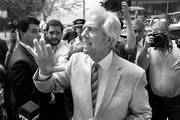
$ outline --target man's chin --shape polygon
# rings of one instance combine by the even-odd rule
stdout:
[[[83,53],[88,54],[89,54],[88,50],[84,49],[83,48]]]
[[[57,46],[60,42],[51,42],[50,44],[53,46]]]

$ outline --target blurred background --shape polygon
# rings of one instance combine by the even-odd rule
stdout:
[[[97,5],[99,5],[99,2],[104,0],[0,0],[0,38],[4,39],[8,39],[9,32],[8,24],[9,22],[22,16],[28,15],[32,15],[38,17],[42,22],[42,24],[49,20],[49,19],[56,18],[62,21],[65,25],[66,26],[71,26],[72,22],[76,19],[81,18],[85,19],[86,11],[88,8]],[[174,36],[180,38],[177,33],[180,32],[180,0],[126,0],[129,6],[132,20],[138,17],[142,17],[144,20],[146,26],[146,30],[148,31],[153,23],[158,20],[168,20],[170,24],[171,31]]]

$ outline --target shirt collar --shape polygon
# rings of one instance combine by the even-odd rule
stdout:
[[[27,48],[28,45],[22,42],[22,41],[18,42],[25,48]]]
[[[64,41],[61,40],[57,46],[56,45],[54,50],[53,50],[55,54],[57,52],[59,48],[63,48],[61,47],[66,46],[68,49],[68,44]]]
[[[110,66],[112,62],[113,56],[113,52],[111,50],[110,53],[103,59],[99,62],[99,64],[103,70],[107,71]]]
[[[141,39],[137,44],[138,46],[143,47],[143,39]]]

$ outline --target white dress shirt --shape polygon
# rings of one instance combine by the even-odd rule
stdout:
[[[111,73],[110,74],[109,68],[112,62],[113,56],[112,50],[106,57],[99,62],[100,68],[98,70],[98,79],[99,83],[98,88],[97,100],[95,110],[96,112],[98,108],[99,110],[100,104],[102,102],[105,90],[107,86],[108,81]],[[94,63],[93,61],[92,63]]]

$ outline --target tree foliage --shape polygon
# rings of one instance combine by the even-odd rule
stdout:
[[[13,19],[19,19],[21,17],[30,15],[34,16],[38,16],[41,11],[42,11],[45,1],[46,0],[0,0],[0,10],[6,10],[8,14],[6,19],[4,19],[0,18],[0,22],[4,24],[2,25],[1,26],[0,24],[0,28],[1,30],[3,25],[4,28],[4,25],[7,26],[7,22],[8,22]]]
[[[0,10],[6,10],[8,14],[8,18],[5,21],[8,21],[12,19],[17,19],[21,17],[30,15],[35,16],[43,15],[43,20],[46,21],[48,17],[55,13],[57,14],[57,13],[61,15],[62,14],[66,13],[71,12],[75,9],[79,9],[77,8],[81,7],[81,0],[0,0]],[[0,21],[2,24],[1,20],[2,21],[0,17]],[[0,24],[0,29],[2,28]],[[3,22],[4,23],[4,19]]]
[[[42,9],[43,16],[43,20],[46,21],[48,17],[52,15],[53,14],[58,14],[59,16],[63,16],[63,14],[73,13],[74,10],[77,9],[81,8],[82,4],[82,0],[73,0],[75,1],[71,0],[46,0],[44,6],[43,11]]]
[[[30,15],[37,16],[43,8],[45,0],[0,0],[0,9],[2,9],[7,10],[8,14],[8,18],[18,18],[24,16]]]

